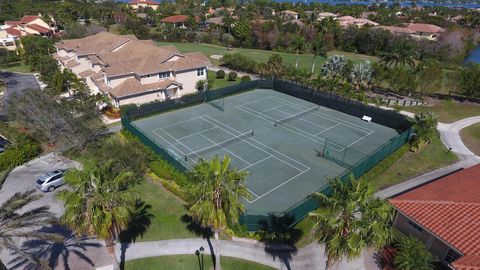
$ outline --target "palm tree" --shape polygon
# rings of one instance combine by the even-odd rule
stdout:
[[[322,37],[320,36],[319,36],[312,42],[312,46],[311,49],[314,57],[313,57],[311,73],[313,74],[315,69],[316,57],[319,56],[324,56],[324,58],[327,54],[327,51],[325,43]]]
[[[345,257],[349,259],[359,256],[365,248],[370,247],[380,248],[391,241],[393,237],[392,229],[388,225],[392,217],[392,212],[389,206],[381,200],[374,197],[374,192],[365,181],[357,181],[351,176],[349,180],[345,184],[341,179],[337,178],[329,180],[331,194],[327,195],[318,192],[314,194],[314,198],[318,200],[323,207],[316,212],[310,213],[317,221],[314,228],[319,238],[319,242],[325,244],[325,253],[327,257],[326,268],[327,270],[333,262]]]
[[[324,77],[331,77],[335,79],[340,75],[341,75],[347,63],[347,62],[344,56],[340,55],[332,55],[334,56],[329,56],[326,61],[322,66],[321,72]]]
[[[381,55],[381,59],[385,66],[389,66],[393,64],[396,69],[397,65],[414,67],[415,65],[416,52],[415,45],[411,42],[407,40],[403,40],[395,43],[394,47],[388,52]]]
[[[191,195],[189,207],[189,211],[195,221],[205,227],[209,227],[213,229],[216,244],[215,257],[215,270],[221,269],[220,258],[220,249],[219,232],[227,227],[227,224],[233,224],[238,222],[239,215],[245,211],[244,206],[241,201],[241,197],[248,198],[249,194],[245,185],[245,180],[247,173],[230,168],[230,164],[231,158],[225,157],[221,161],[217,156],[210,161],[201,160],[192,170],[191,177],[194,184],[191,191]]]
[[[298,67],[299,53],[304,50],[305,46],[305,38],[301,36],[298,35],[293,37],[292,47],[296,50],[296,54],[295,69],[298,69]]]
[[[135,212],[136,196],[129,188],[134,179],[134,173],[129,171],[125,171],[117,173],[113,170],[112,161],[108,161],[98,166],[94,159],[85,161],[83,170],[71,170],[65,176],[65,180],[73,189],[60,191],[57,196],[65,205],[65,213],[61,218],[61,222],[66,225],[77,235],[86,235],[91,237],[95,236],[100,239],[106,240],[109,245],[113,245],[119,234],[123,230],[127,229],[130,221]]]
[[[437,126],[438,122],[436,118],[432,112],[421,112],[415,115],[415,122],[414,126],[415,132],[415,136],[412,142],[411,146],[411,150],[416,151],[425,145],[431,142],[432,139],[436,136],[438,136]]]
[[[43,267],[48,268],[48,264],[41,260],[32,256],[15,245],[16,240],[20,238],[35,239],[47,239],[57,241],[60,239],[58,235],[32,230],[30,229],[47,225],[52,221],[54,217],[49,211],[49,207],[45,206],[25,209],[26,207],[40,199],[42,195],[34,194],[35,190],[31,189],[24,192],[20,192],[16,193],[2,204],[0,206],[0,251],[5,249],[13,252],[18,256],[33,263],[43,265]],[[0,172],[0,190],[8,174]],[[0,270],[8,270],[5,265],[0,259]]]
[[[354,85],[356,91],[359,91],[361,87],[362,86],[366,83],[370,83],[372,80],[372,69],[371,65],[369,61],[365,61],[355,64],[354,64],[349,76],[351,81]]]
[[[395,245],[396,250],[396,254],[393,262],[396,269],[409,270],[429,270],[434,269],[434,263],[438,260],[431,253],[427,251],[424,244],[415,238],[410,236],[402,236],[399,240]]]

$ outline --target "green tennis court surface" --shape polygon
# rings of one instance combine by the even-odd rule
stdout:
[[[190,168],[197,163],[200,158],[209,159],[215,156],[231,156],[233,167],[248,172],[247,187],[251,194],[245,201],[248,214],[265,214],[284,211],[325,185],[328,177],[334,177],[343,173],[348,167],[369,154],[399,134],[395,130],[372,122],[366,123],[359,118],[324,107],[272,90],[260,89],[228,97],[224,100],[216,100],[215,106],[206,103],[134,121],[133,125],[165,149],[180,162]]]

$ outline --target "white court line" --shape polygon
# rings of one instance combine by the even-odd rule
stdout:
[[[268,96],[270,97],[267,97],[273,101],[282,102],[280,103],[285,103],[285,102],[297,105],[303,108],[303,106],[299,105],[289,101],[283,99],[275,96]],[[321,105],[316,104],[314,105],[318,105],[320,110],[326,111],[330,111],[330,109],[326,108],[325,107]],[[310,103],[314,103],[312,102],[301,99],[302,101]],[[296,98],[297,97],[291,96],[292,97]],[[300,99],[299,97],[298,99]],[[281,101],[278,101],[279,100]]]
[[[295,179],[309,170],[307,170],[300,173],[295,176],[292,177],[286,181],[268,191],[264,193],[260,196],[252,201],[252,203],[258,200],[272,192]]]
[[[164,130],[161,131],[163,132],[173,139],[173,140],[182,145],[190,151],[193,152],[193,150],[181,142],[176,139],[167,132]],[[201,157],[201,156],[197,154],[195,155],[198,156],[200,159]],[[194,161],[196,165],[197,162]],[[154,133],[158,135],[156,132]],[[184,156],[187,154],[183,154]],[[177,149],[179,148],[174,147]],[[179,152],[183,153],[182,151]]]
[[[214,127],[203,130],[199,132],[193,133],[189,135],[179,138],[176,140],[181,140],[197,135],[207,131],[212,130],[217,128],[217,126],[214,126]]]
[[[252,137],[248,137],[248,139],[252,140],[270,150],[294,162],[308,170],[311,168],[304,164],[288,156],[258,141]],[[212,118],[207,115],[203,116],[206,117],[210,119],[215,122],[220,123],[220,125],[227,127],[232,130],[236,132],[241,134],[241,132],[227,125],[222,123],[217,120]],[[296,169],[299,171],[303,171],[302,170],[282,160],[277,157],[272,155],[274,157],[279,160]],[[271,154],[260,148],[259,147],[252,144],[247,140],[244,141],[248,143],[261,151],[271,155]],[[218,127],[227,132],[230,134],[235,136],[236,135],[232,133],[220,127]]]
[[[314,135],[315,136],[317,136],[324,132],[325,132],[340,125],[340,123],[337,123],[337,124],[326,129]]]
[[[251,163],[245,160],[231,151],[229,150],[225,147],[222,147],[218,149],[222,149],[236,157],[247,164],[247,165],[251,165]],[[208,140],[212,142],[213,143],[215,144],[213,145],[217,145],[219,144],[214,141],[203,135],[204,134],[199,133],[199,135]],[[243,141],[242,139],[241,141]],[[209,145],[208,147],[210,147]]]
[[[334,122],[339,122],[346,126],[353,128],[365,133],[372,132],[373,130],[355,124],[348,121],[344,120],[328,115],[326,115],[320,112],[314,112],[314,114],[318,114],[320,116],[319,117],[327,119]],[[277,97],[272,96],[273,99],[275,99],[280,102],[288,103],[294,106],[305,109],[307,108],[305,107]],[[322,107],[321,105],[320,108]]]
[[[261,196],[259,196],[247,187],[245,185],[245,187],[249,192],[255,196],[257,197],[252,201],[251,201],[248,199],[242,196],[242,197],[250,203],[252,203],[260,197]]]
[[[285,104],[281,104],[283,105],[276,106],[272,108],[261,111],[261,113],[262,113],[272,110],[276,110],[281,107],[285,106]]]
[[[267,157],[253,163],[248,166],[241,169],[238,171],[242,171],[258,164],[272,157],[272,156],[270,153],[268,157],[267,155]]]
[[[345,147],[349,147],[354,144],[358,142],[366,137],[367,137],[373,133],[373,131],[356,140],[350,144]]]
[[[325,138],[312,138],[312,134],[296,127],[292,126],[287,123],[285,123],[278,126],[296,134],[312,141],[318,144],[322,144],[322,146],[325,142]],[[275,122],[276,120],[269,116],[264,114],[260,114],[256,111],[247,107],[243,108],[242,105],[237,105],[236,108],[268,122]],[[344,149],[343,146],[337,144],[333,142],[330,143],[338,147],[342,147],[341,149],[337,149],[331,148],[334,150],[338,152],[342,151]],[[305,133],[307,134],[302,134],[301,132]]]
[[[182,159],[185,155],[185,153],[179,149],[173,144],[170,141],[165,139],[164,137],[157,133],[157,131],[152,130],[153,133],[164,141],[169,145],[178,151],[179,153],[182,157]]]
[[[244,105],[254,103],[265,100],[266,99],[270,99],[270,96],[265,97],[260,99],[256,99],[248,102],[246,102],[240,105]]]
[[[175,124],[171,124],[166,126],[160,127],[152,131],[155,131],[163,129],[170,127],[175,126],[188,122],[195,120],[199,118],[201,118],[201,116],[199,116],[186,120],[174,123]]]

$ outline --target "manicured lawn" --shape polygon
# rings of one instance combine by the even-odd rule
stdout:
[[[215,89],[230,86],[238,84],[241,82],[240,77],[236,77],[238,78],[234,81],[229,81],[227,80],[228,74],[227,72],[224,79],[220,79],[216,78],[216,72],[208,70],[208,79],[211,80],[213,79],[213,87],[209,86],[209,89]]]
[[[19,65],[6,68],[0,68],[2,70],[4,70],[12,72],[28,73],[32,73],[32,72],[29,65],[21,64]]]
[[[141,259],[139,259],[125,262],[125,270],[155,270],[159,269],[180,270],[195,270],[200,269],[198,259],[195,255],[176,255],[174,256],[165,256]],[[221,257],[221,263],[222,269],[227,270],[269,270],[273,268],[249,261],[228,257]],[[213,261],[211,256],[205,254],[204,259],[204,269],[207,270],[213,269]]]
[[[480,155],[480,123],[479,123],[472,125],[461,130],[460,134],[463,142],[471,151],[477,155]]]
[[[212,55],[223,55],[229,53],[239,53],[249,57],[259,62],[266,62],[272,54],[277,54],[281,55],[286,63],[293,65],[295,65],[296,55],[288,53],[282,53],[270,51],[254,49],[235,48],[230,51],[225,47],[209,44],[178,43],[166,42],[156,42],[160,45],[174,45],[182,52],[192,52],[199,51],[208,57],[212,63],[218,65],[219,61],[210,57]],[[338,54],[342,54],[347,58],[356,61],[364,60],[377,61],[377,57],[338,51],[333,51],[329,53],[329,55]],[[299,67],[303,69],[311,70],[313,55],[311,54],[301,54],[299,57]],[[325,59],[322,57],[316,57],[316,71],[318,72]]]
[[[429,111],[433,112],[436,116],[439,122],[447,123],[451,123],[467,117],[475,116],[480,115],[480,104],[473,103],[469,102],[460,102],[452,100],[443,100],[429,106],[409,107],[405,107],[404,109],[415,113]]]
[[[151,206],[149,213],[153,215],[150,225],[142,237],[138,238],[137,241],[150,241],[171,239],[180,238],[190,238],[199,237],[193,232],[187,229],[188,223],[182,221],[183,218],[187,213],[185,208],[183,202],[162,187],[160,185],[149,180],[144,180],[143,183],[135,188],[140,196],[141,199]]]
[[[409,151],[409,144],[405,145],[388,157],[374,167],[360,178],[370,182],[375,189],[380,190],[399,183],[414,177],[453,163],[458,159],[454,153],[448,152],[439,138],[435,138],[431,143],[418,152],[416,153]]]

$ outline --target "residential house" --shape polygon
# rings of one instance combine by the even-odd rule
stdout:
[[[375,28],[386,30],[395,35],[402,36],[411,36],[416,33],[416,32],[405,27],[391,26],[376,26]]]
[[[378,26],[379,24],[373,21],[366,19],[359,18],[355,18],[351,16],[340,16],[342,17],[338,17],[337,20],[339,23],[341,27],[345,28],[355,26],[360,28],[366,26],[366,25],[373,26]]]
[[[456,270],[480,270],[480,164],[448,175],[389,199],[389,203],[397,210],[393,225],[402,232],[415,237],[422,241],[428,250],[437,256],[442,263]]]
[[[107,32],[102,32],[95,35],[80,39],[66,40],[57,42],[55,46],[57,50],[54,57],[62,68],[67,68],[84,80],[86,84],[91,90],[93,94],[101,93],[110,98],[115,107],[127,104],[139,104],[178,98],[196,92],[196,81],[207,79],[207,67],[211,62],[202,54],[197,52],[189,53],[181,53],[173,46],[158,46],[151,40],[138,40],[134,35],[117,35]]]
[[[137,10],[140,8],[153,8],[151,9],[156,10],[158,9],[160,5],[157,1],[153,0],[131,0],[128,4],[132,9]]]
[[[331,18],[335,19],[339,16],[338,15],[333,13],[327,12],[322,12],[317,15],[317,21],[320,21],[326,18]]]
[[[174,15],[161,19],[161,23],[173,25],[174,28],[181,28],[185,29],[187,28],[187,24],[189,17],[186,15]],[[196,23],[197,21],[197,24],[200,20],[201,19],[197,16],[194,17]]]
[[[407,28],[415,32],[412,36],[416,38],[422,38],[430,40],[437,40],[440,35],[445,31],[444,29],[438,26],[432,24],[417,23],[413,23],[406,25],[406,29]]]
[[[290,10],[283,10],[285,11],[280,11],[279,14],[282,17],[286,20],[298,20],[299,18],[299,14],[297,12]]]
[[[53,35],[56,31],[55,27],[49,23],[42,19],[41,15],[25,15],[18,21],[5,21],[4,25],[0,26],[0,46],[9,50],[17,50],[16,41],[24,36],[31,35],[49,36]]]

